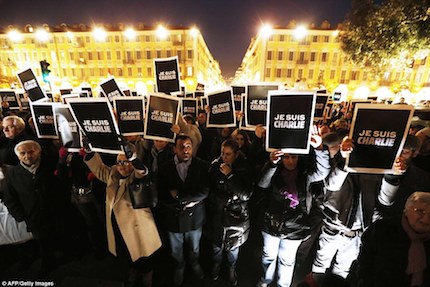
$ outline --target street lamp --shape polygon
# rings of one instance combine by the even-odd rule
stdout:
[[[93,35],[96,41],[102,42],[105,41],[107,35],[105,30],[103,28],[99,27],[95,27],[93,31]]]
[[[193,38],[196,38],[198,36],[199,32],[199,31],[196,27],[192,27],[194,28],[191,28],[190,33]]]
[[[157,28],[156,33],[157,37],[161,40],[165,40],[166,39],[168,35],[168,31],[163,25],[159,25]]]
[[[129,27],[130,28],[127,28],[124,32],[125,37],[129,40],[133,40],[136,39],[136,32],[133,28]]]
[[[38,29],[35,33],[36,38],[40,41],[43,42],[44,42],[48,41],[50,36],[48,32],[44,29]]]
[[[306,37],[306,36],[308,32],[306,27],[302,25],[298,26],[294,31],[294,36],[297,40],[301,40]]]
[[[23,36],[22,35],[19,31],[15,30],[12,30],[8,32],[8,36],[11,41],[16,42],[21,42],[23,40]]]

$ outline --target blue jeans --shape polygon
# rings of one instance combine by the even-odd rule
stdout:
[[[226,253],[227,259],[229,266],[234,267],[236,266],[236,264],[239,254],[239,247],[237,247],[231,250],[227,250]],[[213,257],[214,263],[222,264],[223,249],[221,247],[214,245],[212,245],[213,253]]]
[[[202,232],[202,228],[198,228],[200,229],[192,230],[187,232],[181,233],[168,232],[168,235],[171,248],[171,254],[174,259],[176,263],[176,268],[181,269],[185,268],[185,263],[183,251],[184,244],[185,242],[188,246],[189,251],[188,258],[192,267],[198,264],[199,252],[200,244],[200,240]]]
[[[275,274],[276,266],[278,269],[277,273],[278,279],[277,286],[282,287],[289,287],[292,280],[296,257],[297,251],[302,241],[303,240],[294,240],[284,239],[262,232],[263,240],[263,254],[262,258],[263,274],[261,281],[268,284],[273,280]]]

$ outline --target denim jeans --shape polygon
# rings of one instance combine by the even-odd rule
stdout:
[[[168,232],[168,236],[171,248],[171,254],[174,259],[176,263],[176,269],[183,269],[185,266],[184,252],[183,251],[184,244],[188,244],[188,252],[189,250],[188,258],[191,266],[195,266],[198,262],[200,245],[200,240],[202,232],[202,228],[197,228],[199,229],[189,231],[184,233],[180,233]]]
[[[332,270],[332,273],[340,276],[344,278],[348,276],[350,268],[353,262],[358,257],[361,240],[361,234],[358,235],[352,238],[344,236],[339,233],[333,235],[326,232],[326,228],[323,226],[319,239],[319,245],[312,268],[312,272],[317,273],[326,273],[326,269],[330,268],[333,260],[335,258]]]
[[[277,286],[282,287],[289,287],[292,280],[296,257],[297,251],[302,241],[303,240],[296,240],[282,239],[281,237],[273,236],[262,231],[263,241],[263,253],[262,257],[263,275],[261,281],[268,284],[272,282],[275,274],[276,267],[278,268],[277,275],[278,277]]]
[[[236,264],[239,254],[239,248],[241,247],[236,247],[236,248],[226,251],[226,252],[227,259],[229,266],[234,267],[236,266]],[[222,264],[223,249],[221,247],[214,245],[212,245],[213,253],[213,257],[214,263]]]

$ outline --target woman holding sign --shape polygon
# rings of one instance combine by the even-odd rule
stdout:
[[[271,283],[274,277],[276,268],[278,281],[276,286],[289,287],[292,280],[297,251],[301,243],[310,235],[311,223],[309,215],[311,207],[312,197],[309,191],[309,184],[324,179],[327,175],[330,169],[328,152],[323,150],[315,149],[316,168],[306,164],[308,157],[300,157],[294,154],[284,153],[279,150],[271,152],[270,159],[262,169],[258,186],[265,189],[266,199],[264,210],[264,218],[262,230],[263,242],[263,254],[262,259],[263,275],[258,285],[264,287]],[[314,148],[321,148],[321,137],[313,134],[311,143]]]

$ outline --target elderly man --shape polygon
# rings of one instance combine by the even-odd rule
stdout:
[[[362,237],[362,247],[358,258],[359,268],[359,286],[367,287],[378,286],[414,286],[419,287],[430,286],[430,269],[428,264],[430,257],[430,193],[426,192],[414,192],[407,200],[402,214],[398,217],[377,221],[370,226],[364,233]]]
[[[62,232],[61,226],[63,225],[61,221],[65,212],[68,212],[68,193],[63,184],[54,176],[53,169],[44,162],[41,158],[41,147],[36,141],[30,140],[26,140],[18,143],[14,149],[15,153],[19,160],[19,164],[10,168],[5,179],[6,183],[4,201],[9,210],[10,214],[19,222],[25,221],[28,231],[32,232],[34,237],[38,242],[42,258],[42,275],[46,275],[55,265],[55,253],[58,243],[65,241],[65,238],[61,236]]]
[[[23,119],[15,115],[11,115],[3,118],[2,123],[2,127],[4,136],[0,138],[0,163],[10,165],[17,165],[19,162],[18,158],[13,151],[16,144],[24,140],[35,139],[25,133],[25,123]]]

